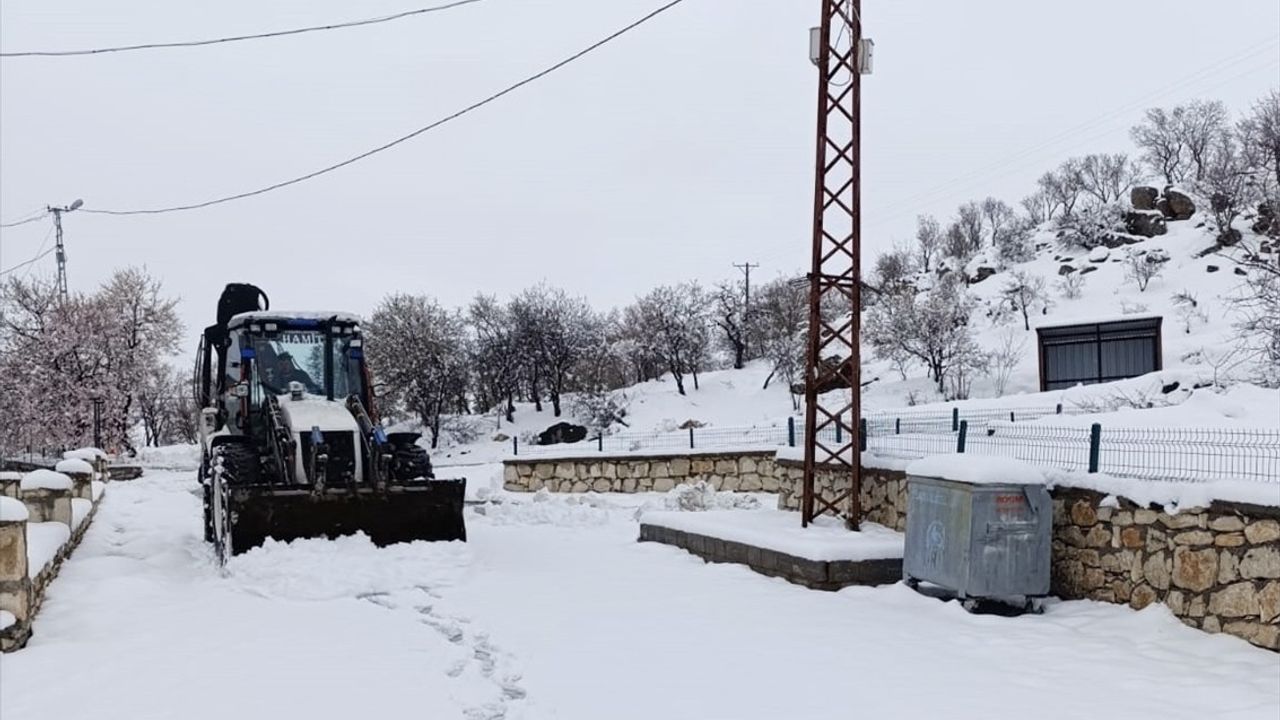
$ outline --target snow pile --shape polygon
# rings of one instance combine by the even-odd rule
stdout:
[[[105,483],[101,481],[96,480],[91,482],[91,492],[92,498],[95,502],[101,497],[105,489]]]
[[[180,444],[158,447],[143,447],[138,450],[137,462],[144,467],[159,469],[193,470],[199,467],[201,460],[201,451],[198,445],[192,444]]]
[[[71,478],[64,474],[44,469],[38,469],[23,476],[20,486],[22,490],[70,490],[73,484]]]
[[[92,475],[94,471],[93,466],[87,461],[77,458],[60,460],[55,467],[55,471],[61,473],[68,473]]]
[[[530,495],[516,499],[516,495],[507,495],[474,508],[473,512],[498,525],[545,525],[561,527],[578,527],[600,525],[610,522],[611,514],[626,509],[597,493],[573,494],[552,493],[543,488]]]
[[[4,610],[0,610],[0,631],[2,631],[13,625],[17,622],[16,616],[11,612]]]
[[[231,558],[227,565],[228,574],[234,583],[262,597],[300,601],[318,601],[411,589],[423,585],[426,578],[431,578],[433,586],[439,585],[442,578],[452,578],[459,568],[469,563],[471,551],[464,542],[426,542],[402,543],[379,548],[363,533],[328,540],[323,538],[300,539],[288,542],[269,540],[262,546]]]
[[[87,447],[63,452],[63,459],[77,459],[90,462],[107,457],[107,454],[102,450],[97,448]]]
[[[22,473],[14,471],[0,471],[0,480],[12,481],[13,480],[20,480],[22,477]]]
[[[690,512],[741,510],[758,510],[761,506],[761,499],[755,495],[745,493],[719,492],[709,483],[700,480],[695,483],[679,485],[664,494],[656,501],[646,501],[638,508],[633,515],[637,520],[649,512],[663,510],[667,511]]]
[[[801,528],[799,513],[776,510],[760,510],[747,512],[690,513],[675,511],[652,511],[643,513],[639,519],[642,524],[656,525],[680,531],[742,543],[816,561],[856,561],[903,557],[904,535],[875,523],[862,523],[860,532],[849,532],[841,519],[820,516],[807,528]]]
[[[908,476],[937,478],[971,484],[1045,484],[1046,476],[1042,468],[1018,460],[1000,457],[965,454],[946,454],[927,457],[910,463],[905,470]]]
[[[70,529],[66,524],[59,522],[42,522],[38,523],[28,523],[27,529],[28,576],[34,578],[50,564],[64,545],[69,541],[71,533]]]
[[[19,522],[26,521],[29,517],[29,513],[25,505],[19,500],[6,496],[0,495],[0,522]]]

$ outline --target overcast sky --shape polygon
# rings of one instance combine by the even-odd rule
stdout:
[[[229,280],[263,285],[277,307],[367,311],[388,291],[424,292],[458,305],[480,291],[504,295],[544,279],[605,306],[622,305],[654,284],[731,276],[734,262],[758,262],[757,279],[803,269],[809,240],[816,72],[807,59],[807,28],[817,23],[819,0],[687,0],[684,4],[591,56],[478,112],[372,159],[302,185],[214,208],[147,218],[73,214],[65,220],[71,289],[90,290],[118,266],[143,263],[183,299],[182,314],[192,328],[212,322],[218,291]],[[266,185],[343,159],[446,115],[579,49],[662,3],[658,0],[490,0],[384,25],[231,45],[86,57],[0,59],[0,220],[11,221],[47,204],[83,198],[88,208],[130,209],[196,202]],[[918,212],[947,215],[964,200],[993,194],[1015,204],[1044,170],[1075,153],[1130,150],[1127,131],[1146,107],[1214,97],[1238,112],[1280,81],[1280,3],[1269,0],[1044,3],[1021,0],[866,1],[866,34],[877,42],[875,73],[864,81],[864,256],[911,237]],[[362,18],[425,6],[442,0],[231,0],[199,4],[143,0],[3,0],[0,4],[0,47],[8,52],[206,38]],[[0,268],[33,257],[51,229],[51,221],[0,231]],[[35,271],[53,273],[52,254]]]

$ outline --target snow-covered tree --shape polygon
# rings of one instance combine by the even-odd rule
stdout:
[[[940,251],[943,240],[943,231],[937,219],[931,215],[918,215],[917,219],[916,240],[916,258],[922,271],[929,272],[932,263]]]
[[[881,254],[876,257],[874,268],[874,278],[881,291],[889,291],[907,282],[914,271],[912,253],[907,248],[897,247]]]
[[[917,359],[927,368],[940,393],[946,394],[948,376],[958,369],[975,367],[982,354],[973,337],[970,322],[974,301],[951,276],[945,276],[925,293],[902,292],[887,295],[868,312],[864,329],[866,339],[882,358],[904,355]]]
[[[1090,154],[1083,157],[1079,162],[1081,189],[1097,203],[1103,205],[1115,203],[1123,199],[1136,180],[1137,176],[1137,168],[1126,154]]]
[[[1025,336],[1009,329],[1001,334],[998,345],[988,356],[987,370],[993,384],[997,397],[1005,396],[1009,381],[1013,372],[1021,362],[1026,353],[1026,340]]]
[[[459,313],[443,308],[433,299],[423,295],[395,294],[384,298],[364,325],[369,360],[378,381],[387,388],[385,398],[391,405],[417,417],[430,435],[433,449],[440,440],[441,416],[468,387],[468,340],[464,321]]]
[[[686,374],[693,374],[696,389],[698,372],[706,368],[711,348],[708,320],[709,304],[704,293],[696,283],[689,282],[673,286],[659,286],[637,300],[627,314],[628,322],[637,336],[637,340],[651,356],[658,359],[666,371],[670,372],[680,394],[686,394],[684,379]]]
[[[562,415],[562,396],[572,382],[572,372],[577,362],[597,339],[593,322],[593,310],[584,298],[570,296],[562,289],[540,284],[522,292],[513,301],[513,313],[520,331],[522,349],[536,366],[535,383],[544,383],[556,417]],[[535,396],[541,388],[535,385]]]
[[[1161,275],[1163,271],[1163,264],[1159,255],[1151,253],[1132,253],[1125,260],[1126,279],[1134,283],[1138,288],[1140,292],[1145,292],[1151,280]]]
[[[767,358],[772,366],[764,384],[765,389],[776,378],[781,379],[788,388],[794,387],[802,380],[807,350],[807,333],[809,308],[807,285],[789,278],[779,278],[768,283],[761,288],[758,308],[763,357]],[[798,398],[792,396],[793,407],[798,407]]]
[[[519,386],[522,355],[518,340],[518,329],[511,309],[490,295],[478,294],[468,309],[468,318],[473,336],[471,347],[474,390],[479,406],[486,409],[500,407],[508,422],[514,422],[514,399]]]
[[[1142,159],[1152,171],[1161,176],[1167,184],[1172,185],[1181,182],[1186,178],[1189,167],[1186,139],[1182,132],[1181,125],[1182,108],[1175,108],[1171,111],[1153,107],[1145,112],[1143,121],[1130,130],[1132,141],[1142,150]]]
[[[712,307],[712,321],[720,332],[719,336],[723,345],[733,358],[733,369],[742,369],[749,358],[748,353],[751,339],[750,310],[746,305],[744,284],[739,281],[720,281],[711,293]]]

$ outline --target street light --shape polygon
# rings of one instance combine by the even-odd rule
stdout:
[[[58,283],[60,300],[64,301],[67,299],[68,291],[66,275],[66,259],[62,227],[62,213],[71,212],[83,206],[83,199],[77,199],[68,206],[62,207],[48,207],[49,212],[53,214],[56,231],[56,256],[58,267]]]

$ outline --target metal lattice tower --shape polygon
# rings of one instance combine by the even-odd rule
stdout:
[[[850,529],[858,528],[860,476],[858,419],[860,415],[860,171],[860,106],[859,41],[861,37],[860,0],[822,0],[822,18],[814,41],[819,72],[812,263],[809,279],[809,332],[805,380],[805,450],[801,523],[806,526],[816,517],[829,512],[845,518]],[[816,493],[815,470],[823,465],[839,470],[833,492]]]

